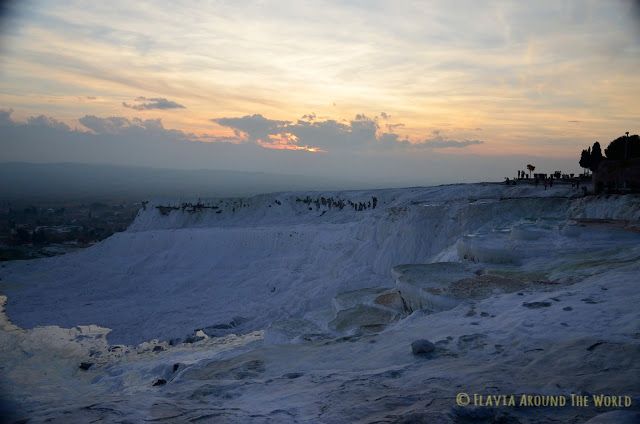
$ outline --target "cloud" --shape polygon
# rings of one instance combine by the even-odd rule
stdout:
[[[437,148],[462,148],[467,147],[473,145],[483,144],[485,141],[477,140],[463,140],[459,141],[455,140],[448,140],[443,139],[439,140],[427,140],[421,143],[415,144],[420,147]]]
[[[469,146],[474,145],[484,144],[484,141],[478,140],[458,140],[448,139],[441,135],[440,130],[433,130],[432,133],[432,137],[415,144],[419,147],[428,148],[438,149],[436,148],[464,148]]]
[[[314,151],[353,151],[374,150],[379,147],[394,148],[429,148],[433,149],[448,148],[462,148],[485,143],[479,140],[463,140],[445,139],[438,131],[434,131],[431,138],[415,142],[400,137],[394,130],[405,125],[400,123],[396,124],[386,124],[387,132],[381,133],[377,117],[371,118],[363,114],[357,114],[355,118],[345,123],[330,119],[318,120],[314,114],[305,115],[297,122],[268,119],[259,114],[254,114],[236,118],[215,118],[210,120],[223,126],[233,129],[238,137],[246,141],[255,143],[267,148],[290,149],[302,149]]]
[[[178,130],[165,128],[162,120],[88,115],[79,118],[80,128],[73,128],[51,117],[37,116],[21,121],[12,120],[12,110],[0,110],[0,148],[3,154],[0,161],[9,162],[111,164],[177,169],[218,169],[352,179],[383,186],[445,183],[458,181],[501,180],[519,163],[534,163],[542,169],[577,169],[577,161],[573,157],[564,161],[547,158],[518,157],[507,160],[503,157],[460,153],[453,155],[440,149],[455,147],[460,148],[482,142],[477,140],[455,140],[436,132],[420,142],[412,142],[394,133],[380,133],[375,120],[362,114],[350,121],[321,120],[312,122],[271,120],[260,115],[250,115],[239,118],[220,118],[222,122],[242,128],[241,136],[196,135]],[[248,141],[249,133],[254,140],[266,134],[264,144]],[[303,150],[307,146],[314,151],[326,151],[320,155]]]
[[[31,117],[22,122],[12,119],[11,110],[0,111],[0,148],[3,152],[3,161],[46,162],[109,163],[113,164],[192,169],[209,168],[225,168],[238,166],[244,153],[255,156],[262,148],[256,145],[244,147],[233,144],[234,138],[204,134],[198,135],[178,130],[165,128],[160,119],[147,119],[119,117],[100,117],[93,115],[85,115],[77,120],[82,125],[75,129],[51,117],[41,116]]]
[[[183,109],[186,107],[176,102],[169,100],[165,98],[147,98],[142,96],[135,99],[134,100],[135,103],[131,104],[124,102],[121,104],[125,107],[140,111],[144,110],[161,109],[159,110],[174,109]]]
[[[434,130],[432,133],[432,137],[415,142],[412,142],[406,139],[402,139],[399,135],[391,132],[381,134],[378,138],[380,146],[387,148],[422,149],[433,149],[456,148],[463,148],[474,145],[484,144],[484,141],[480,140],[457,140],[445,138],[441,135],[439,130]]]
[[[401,123],[397,123],[395,124],[386,124],[387,129],[389,132],[393,132],[396,130],[394,129],[400,128],[405,126],[405,124]]]
[[[168,139],[176,141],[199,142],[213,142],[238,143],[244,141],[237,137],[218,136],[210,134],[204,134],[198,135],[178,130],[165,128],[161,119],[143,119],[135,117],[131,119],[123,117],[108,117],[104,118],[91,115],[86,115],[78,119],[82,125],[96,135],[102,135],[119,136],[115,138],[139,137],[143,140],[147,138],[157,137],[159,140]]]
[[[392,131],[403,124],[386,124],[388,132],[381,132],[376,118],[371,118],[363,114],[359,114],[349,121],[341,122],[331,119],[290,121],[270,119],[258,114],[235,117],[216,118],[210,120],[235,131],[233,136],[218,136],[210,134],[197,135],[178,130],[165,128],[160,119],[129,118],[116,116],[108,117],[100,117],[93,115],[85,115],[77,120],[88,132],[71,128],[66,124],[53,118],[42,115],[29,117],[23,124],[13,120],[11,116],[13,110],[0,110],[0,126],[8,126],[40,133],[46,138],[48,130],[56,130],[50,134],[68,134],[72,137],[86,137],[91,134],[111,142],[126,142],[138,145],[151,145],[158,146],[167,141],[176,142],[209,142],[233,144],[250,144],[262,149],[299,150],[310,152],[334,152],[344,155],[356,155],[368,152],[385,151],[389,150],[462,148],[485,143],[480,140],[457,140],[443,137],[438,130],[433,131],[430,138],[412,142]]]
[[[53,118],[42,115],[28,117],[24,125],[35,128],[47,130],[48,129],[65,131],[69,131],[70,127],[66,124]],[[13,109],[0,110],[0,127],[15,127],[21,125],[12,119],[13,111]]]
[[[314,113],[309,113],[311,114],[306,114],[302,116],[301,120],[310,121],[312,121],[316,119],[316,114]]]
[[[130,125],[129,119],[122,117],[117,117],[101,118],[91,115],[86,115],[86,116],[79,118],[79,122],[84,126],[97,134],[117,134],[125,127]]]
[[[0,110],[0,126],[8,126],[13,125],[13,121],[11,118],[11,114],[13,113],[13,109],[7,109],[3,110]]]
[[[223,126],[233,129],[238,137],[243,137],[247,141],[253,142],[267,148],[279,148],[300,149],[312,151],[342,150],[346,149],[355,150],[368,145],[374,145],[378,128],[376,121],[362,114],[358,115],[346,124],[331,119],[317,120],[314,114],[304,116],[296,122],[268,119],[258,113],[237,118],[215,118],[210,120]]]
[[[223,126],[233,129],[238,137],[246,137],[248,141],[257,142],[261,140],[267,140],[270,135],[276,135],[282,132],[282,129],[290,122],[286,121],[272,120],[264,117],[260,114],[254,114],[241,117],[231,118],[215,118],[210,120]]]
[[[64,131],[69,131],[70,127],[66,124],[55,119],[42,115],[38,115],[40,116],[30,117],[27,120],[27,125],[45,128],[56,129]]]

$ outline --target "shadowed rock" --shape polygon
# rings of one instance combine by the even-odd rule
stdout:
[[[530,309],[537,309],[551,306],[551,302],[523,302],[522,306],[526,307]]]
[[[425,339],[415,340],[411,345],[413,355],[420,355],[429,354],[435,351],[436,347],[433,343]]]

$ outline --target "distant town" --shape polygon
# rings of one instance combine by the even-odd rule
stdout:
[[[93,203],[53,205],[43,204],[17,207],[9,203],[0,204],[0,261],[37,258],[58,255],[89,246],[117,232],[124,231],[134,218],[142,203],[106,202],[93,202]]]

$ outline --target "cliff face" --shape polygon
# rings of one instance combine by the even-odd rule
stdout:
[[[156,338],[166,340],[183,337],[198,328],[228,323],[236,317],[250,318],[237,331],[260,330],[279,320],[301,316],[328,307],[339,293],[371,287],[392,286],[391,270],[395,265],[430,262],[436,255],[445,255],[437,261],[457,260],[456,242],[464,235],[506,227],[523,219],[566,218],[573,196],[580,193],[566,185],[547,190],[532,185],[470,184],[464,185],[366,191],[281,193],[237,199],[221,199],[211,202],[209,208],[193,212],[191,208],[182,209],[179,202],[163,204],[166,213],[151,202],[139,214],[127,231],[119,233],[73,256],[62,256],[54,260],[11,265],[11,275],[0,275],[3,281],[14,280],[16,285],[3,291],[9,298],[7,310],[15,324],[27,328],[51,324],[72,327],[80,323],[93,323],[110,328],[109,342],[135,344]],[[467,239],[466,244],[476,257],[502,257],[512,255],[499,246],[490,248],[490,253],[478,253],[479,247]],[[344,201],[347,206],[342,209],[314,203],[321,197]],[[379,200],[376,206],[358,212],[348,204],[368,202],[374,197]],[[297,201],[309,198],[312,202]]]
[[[594,187],[597,192],[607,189],[627,189],[633,191],[640,191],[640,158],[635,158],[626,160],[605,160],[599,166],[597,172],[593,172],[593,179]]]

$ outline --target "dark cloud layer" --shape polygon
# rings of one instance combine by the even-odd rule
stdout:
[[[240,135],[231,137],[201,136],[165,128],[161,120],[87,115],[78,119],[83,128],[73,128],[51,117],[36,116],[21,122],[12,119],[11,110],[0,111],[0,148],[3,153],[0,162],[113,164],[178,169],[219,169],[326,177],[365,181],[376,186],[413,185],[485,180],[501,180],[526,163],[534,163],[542,169],[567,169],[578,168],[575,160],[517,157],[507,158],[465,154],[463,149],[455,156],[444,152],[441,147],[461,147],[481,142],[448,140],[436,132],[419,144],[412,144],[393,133],[376,134],[377,125],[375,120],[362,115],[348,122],[325,120],[287,122],[268,119],[259,115],[236,118],[221,118],[220,122],[237,129]],[[277,150],[264,147],[256,140],[284,129],[294,135],[296,145],[324,146],[326,153],[314,153],[298,150]]]
[[[140,111],[145,110],[149,110],[158,109],[162,110],[173,109],[183,109],[186,107],[174,101],[169,100],[165,98],[147,98],[141,96],[134,99],[134,103],[131,104],[124,102],[121,104],[125,107]]]
[[[247,141],[255,142],[267,147],[272,144],[281,143],[282,136],[286,136],[289,143],[299,147],[307,147],[318,148],[325,151],[338,150],[342,151],[347,150],[355,151],[369,149],[383,148],[424,149],[461,148],[484,143],[480,140],[459,140],[445,139],[438,131],[434,132],[432,138],[414,142],[402,138],[392,131],[403,124],[386,125],[388,132],[381,133],[377,117],[371,118],[363,114],[359,114],[353,119],[346,123],[330,119],[324,120],[317,120],[315,114],[304,115],[302,119],[295,122],[268,119],[258,113],[237,118],[215,118],[211,121],[234,130],[237,135]],[[380,119],[390,119],[389,114],[383,113]]]
[[[270,134],[278,134],[284,126],[288,125],[288,121],[271,120],[266,118],[259,114],[255,114],[242,117],[230,118],[219,118],[210,120],[226,127],[232,128],[238,137],[245,135],[248,141],[257,142],[258,140],[267,139]]]
[[[102,118],[92,115],[86,115],[78,120],[82,125],[99,135],[134,135],[138,133],[146,133],[170,134],[177,138],[188,137],[183,132],[175,130],[169,130],[164,128],[160,119],[144,119],[136,118],[130,119],[122,117],[112,117]]]

